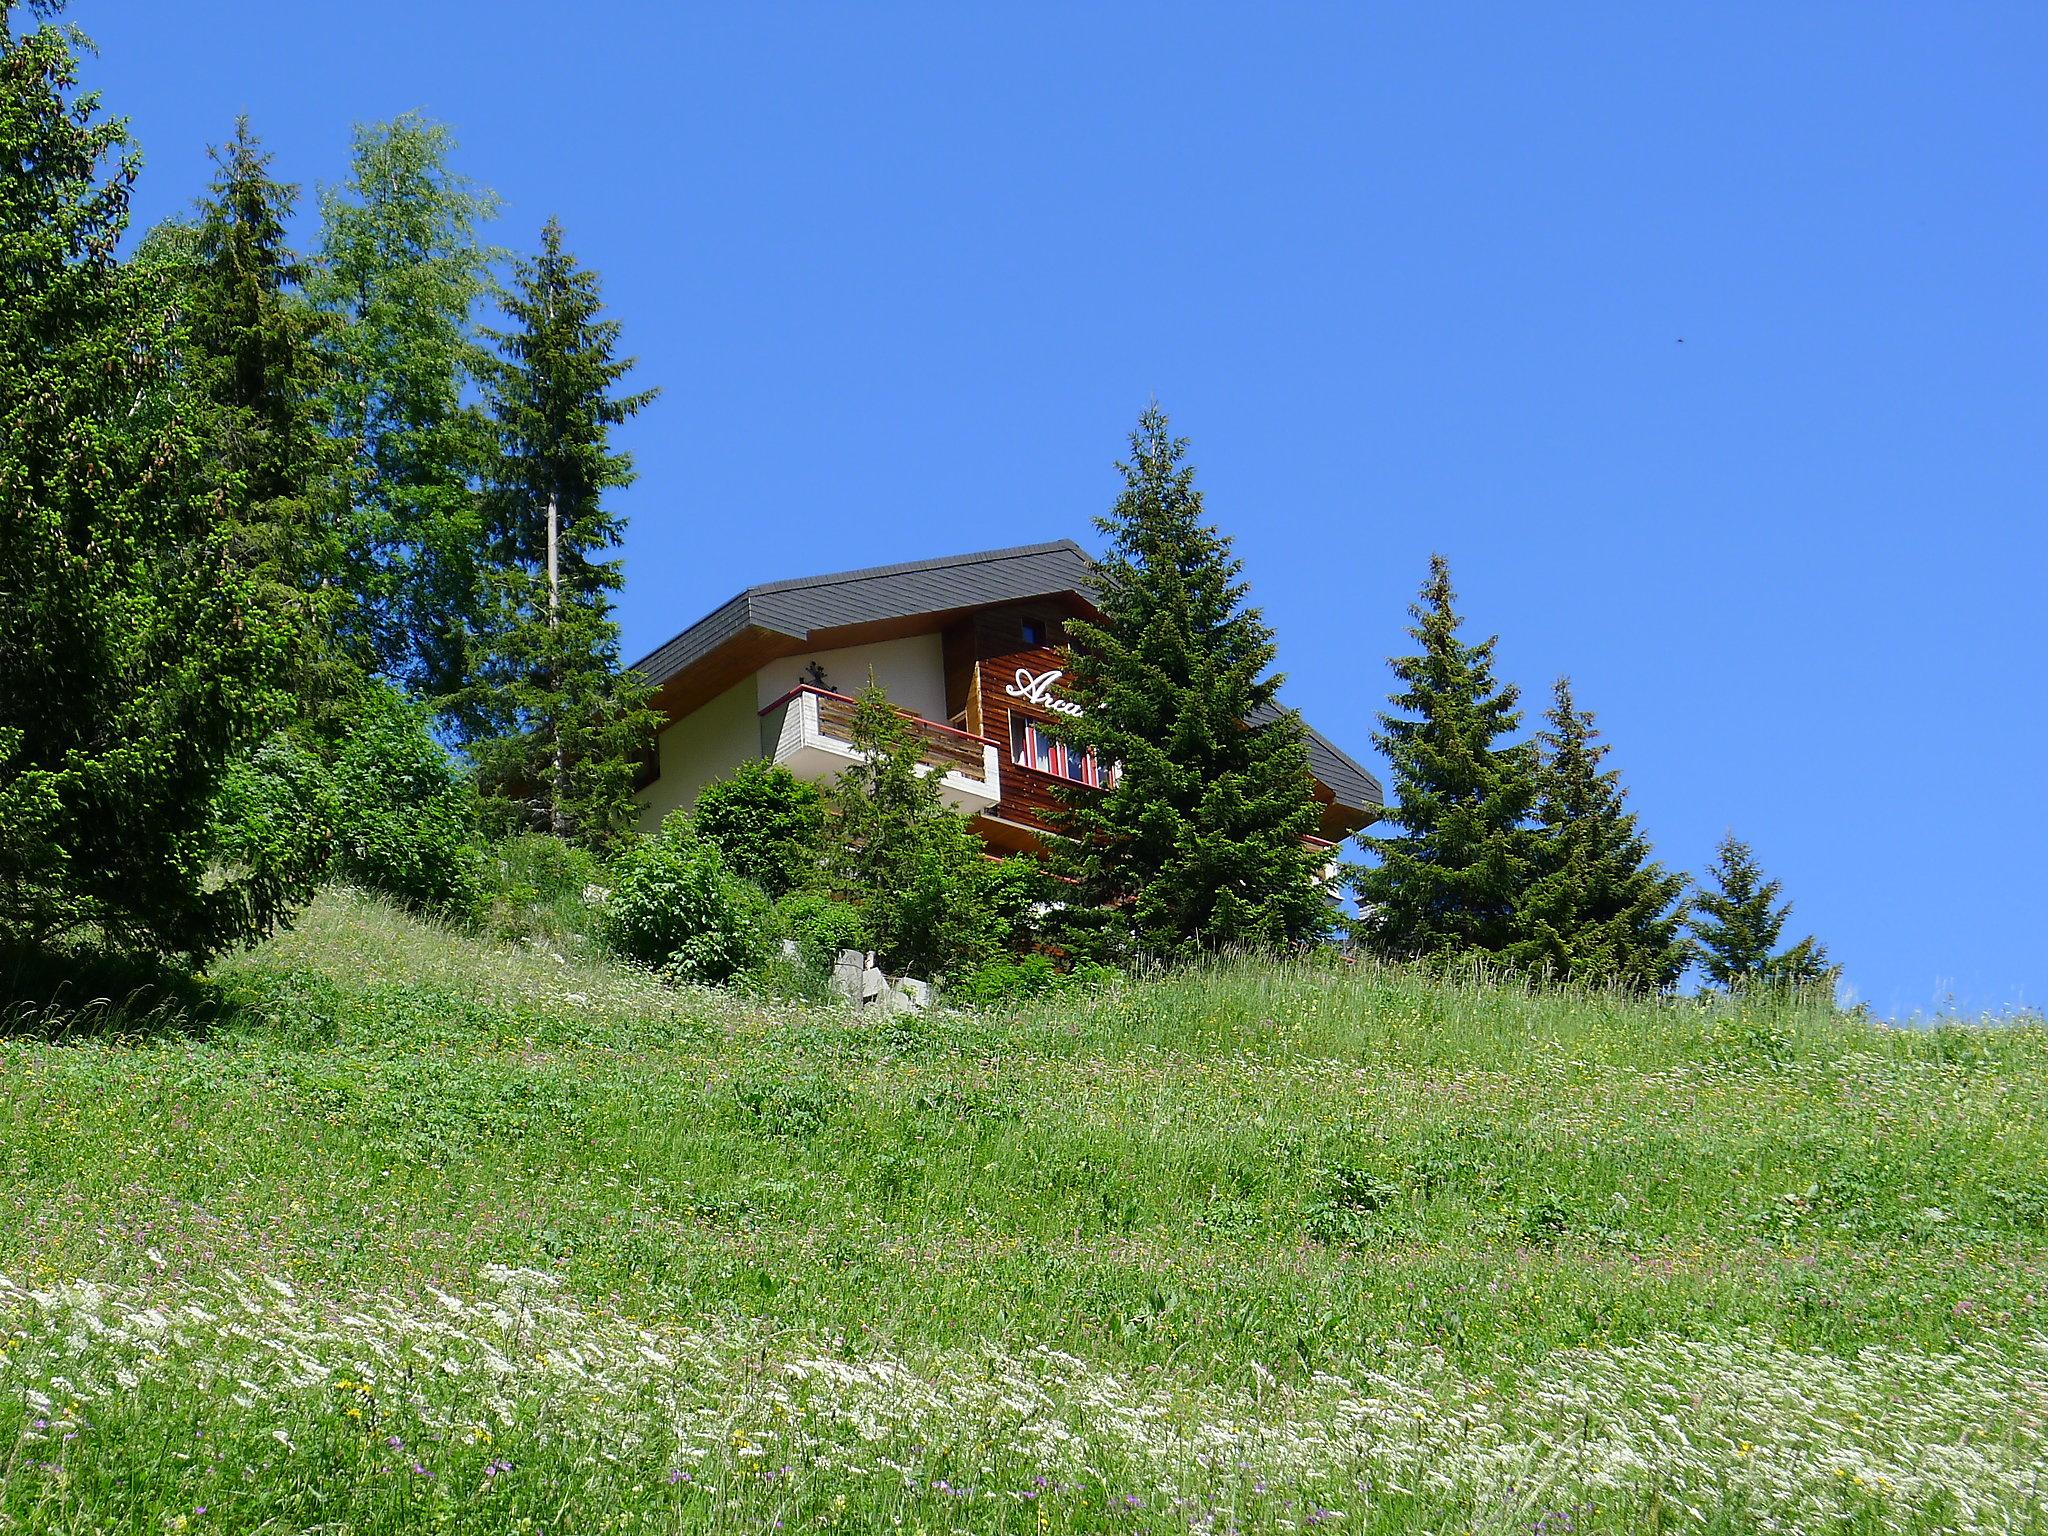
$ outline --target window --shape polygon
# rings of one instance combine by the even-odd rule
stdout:
[[[1022,642],[1025,647],[1032,648],[1044,645],[1046,640],[1046,628],[1044,622],[1037,618],[1025,618],[1022,622]]]
[[[1093,787],[1109,788],[1115,783],[1116,775],[1113,765],[1107,772],[1100,768],[1092,751],[1076,752],[1054,739],[1038,722],[1014,710],[1010,716],[1012,763]]]

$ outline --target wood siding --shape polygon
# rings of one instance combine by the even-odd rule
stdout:
[[[976,665],[974,718],[979,718],[979,734],[996,743],[1002,758],[1002,797],[992,815],[1042,829],[1056,804],[1052,787],[1065,781],[1014,760],[1012,749],[1012,716],[1018,714],[1034,721],[1056,719],[1052,712],[1007,694],[1020,669],[1036,674],[1065,669],[1058,647],[1064,643],[1064,620],[1074,609],[1070,602],[1050,599],[986,610],[974,618]],[[1026,645],[1022,625],[1030,618],[1046,626],[1042,644]]]

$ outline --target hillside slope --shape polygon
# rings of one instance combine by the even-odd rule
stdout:
[[[1005,1013],[888,1020],[671,989],[614,966],[477,943],[336,893],[281,939],[217,972],[215,1008],[0,1039],[0,1439],[0,1530],[773,1529],[1079,1530],[2048,1529],[2048,1034],[2037,1028],[1897,1031],[1814,1014],[1570,999],[1309,966],[1228,968]]]

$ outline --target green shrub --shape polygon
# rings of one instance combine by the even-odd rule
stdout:
[[[745,762],[727,776],[706,786],[696,798],[693,820],[696,832],[717,847],[728,872],[756,883],[773,898],[817,882],[822,871],[825,823],[824,795],[816,785],[797,779],[786,767],[759,759]]]
[[[485,927],[499,938],[587,941],[597,936],[602,909],[585,893],[606,883],[603,868],[595,854],[549,834],[524,833],[493,844],[482,862]]]
[[[773,928],[773,910],[760,888],[725,871],[717,846],[696,835],[685,816],[671,814],[657,834],[642,841],[622,858],[607,907],[607,931],[616,950],[673,980],[722,985],[755,968],[768,956]]]
[[[865,918],[859,908],[816,891],[795,891],[784,896],[775,903],[776,935],[796,941],[802,962],[814,968],[829,968],[841,949],[867,950],[871,942]]]
[[[951,984],[946,989],[947,1000],[978,1006],[989,1006],[1044,997],[1062,992],[1096,989],[1118,978],[1120,973],[1107,966],[1086,962],[1070,971],[1061,970],[1051,955],[1035,953],[1014,958],[1001,957],[984,962]]]
[[[467,918],[476,912],[481,898],[478,801],[473,787],[455,760],[430,736],[424,712],[381,684],[365,691],[361,713],[340,747],[334,769],[338,842],[337,873],[352,883],[384,894],[415,911]]]

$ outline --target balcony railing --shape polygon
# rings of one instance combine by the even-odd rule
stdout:
[[[843,695],[805,685],[760,710],[761,753],[805,780],[830,779],[861,759],[850,740],[856,701]],[[971,813],[990,809],[1001,799],[1001,755],[995,742],[899,710],[917,742],[922,774],[938,773],[940,797],[956,809]]]

